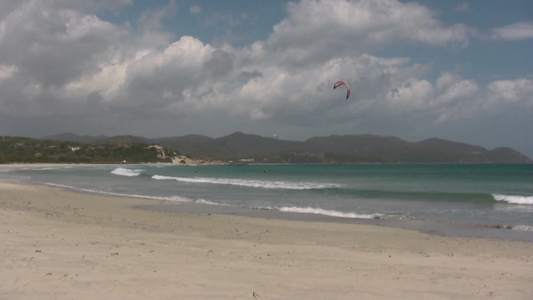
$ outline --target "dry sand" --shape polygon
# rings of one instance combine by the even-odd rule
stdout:
[[[533,243],[502,240],[435,236],[407,230],[363,225],[287,221],[222,215],[192,214],[134,209],[131,205],[152,204],[168,205],[162,201],[112,197],[70,192],[56,188],[29,185],[3,180],[0,184],[0,299],[533,299]]]

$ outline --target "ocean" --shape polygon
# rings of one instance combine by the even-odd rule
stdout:
[[[158,164],[140,165],[86,165],[51,168],[29,168],[0,173],[1,178],[15,178],[29,183],[47,185],[82,192],[173,201],[180,205],[173,206],[149,205],[144,209],[188,209],[196,207],[197,211],[206,212],[280,217],[290,219],[315,220],[377,224],[411,228],[427,232],[471,236],[508,237],[533,241],[533,164],[421,164],[317,165],[257,165],[191,166]]]

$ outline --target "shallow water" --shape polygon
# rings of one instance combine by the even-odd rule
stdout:
[[[98,165],[58,168],[18,170],[0,174],[0,176],[17,178],[33,183],[62,187],[81,191],[133,197],[141,197],[207,205],[215,211],[221,207],[236,213],[242,210],[271,211],[292,216],[322,216],[337,221],[369,219],[393,224],[406,220],[456,225],[470,227],[503,227],[520,231],[533,232],[533,164],[501,165],[484,164],[476,165],[399,165],[272,165],[216,166],[140,165]]]

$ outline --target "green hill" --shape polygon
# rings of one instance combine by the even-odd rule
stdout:
[[[35,139],[23,137],[13,137],[5,136],[0,138],[0,163],[133,163],[156,162],[172,162],[172,157],[177,154],[172,151],[146,143],[139,142],[137,139],[110,139],[105,142],[88,144],[76,141],[69,141],[46,139]]]

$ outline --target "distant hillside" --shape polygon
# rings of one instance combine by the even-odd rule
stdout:
[[[0,136],[0,163],[116,163],[122,163],[173,162],[176,158],[181,159],[188,159],[185,157],[181,158],[178,153],[168,150],[157,145],[151,145],[147,143],[137,142],[139,139],[135,138],[130,141],[126,138],[109,138],[102,139],[102,144],[77,142],[84,139],[71,134],[59,136],[62,138],[71,137],[73,141],[63,140],[41,139],[35,139],[24,137],[20,137]]]
[[[298,142],[278,140],[271,138],[267,138],[256,135],[240,133],[239,132],[220,138],[212,138],[196,135],[189,135],[181,137],[161,138],[152,139],[153,141],[170,149],[183,149],[179,152],[192,156],[206,159],[225,160],[233,160],[241,158],[263,158],[279,152],[288,151],[294,149],[298,149],[302,145]]]
[[[76,140],[81,139],[87,142],[96,142],[124,140],[158,144],[168,149],[185,154],[196,159],[230,161],[237,162],[241,159],[248,161],[252,159],[257,163],[533,163],[530,158],[517,151],[510,148],[500,148],[489,150],[479,146],[433,138],[417,142],[408,142],[396,137],[369,135],[334,135],[326,137],[314,137],[302,142],[282,140],[237,132],[220,138],[214,138],[198,135],[189,135],[178,137],[170,137],[149,139],[131,136],[93,138],[87,137],[71,136]],[[56,137],[47,137],[48,140]]]

